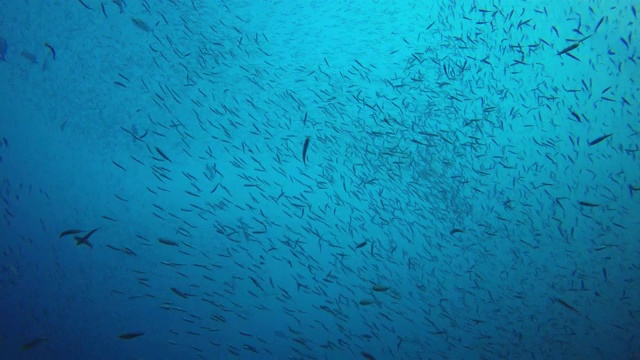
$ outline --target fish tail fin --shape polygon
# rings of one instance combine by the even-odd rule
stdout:
[[[88,240],[80,238],[76,238],[76,246],[83,245],[85,245],[92,249],[93,247],[93,246]]]

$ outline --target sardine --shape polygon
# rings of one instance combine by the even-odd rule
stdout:
[[[580,42],[577,42],[565,48],[556,54],[558,55],[562,55],[571,51],[577,48],[580,44]]]
[[[597,207],[600,205],[598,204],[583,201],[579,201],[578,203],[583,206],[590,207]]]
[[[71,229],[64,231],[61,234],[60,232],[59,238],[61,238],[65,236],[72,235],[73,235],[84,232],[84,230],[72,229]]]
[[[612,134],[605,134],[595,139],[590,142],[589,141],[589,146],[592,146],[597,144],[603,141],[612,136]]]
[[[133,332],[131,333],[125,333],[118,336],[121,339],[128,340],[136,338],[141,336],[145,334],[141,332]]]
[[[383,292],[389,290],[389,287],[379,284],[377,284],[372,287],[373,292],[374,291],[379,292]]]
[[[173,287],[169,289],[177,295],[187,300],[189,295]]]
[[[8,50],[8,44],[5,38],[0,37],[0,61],[2,61],[6,62],[6,54]]]
[[[151,28],[142,20],[137,18],[132,18],[131,20],[134,25],[138,28],[146,32],[152,32]]]
[[[28,350],[38,345],[43,342],[49,340],[46,338],[37,338],[21,346],[22,350]]]
[[[167,161],[170,162],[171,162],[170,158],[160,149],[157,147],[155,147],[156,152],[163,158]]]
[[[363,247],[367,245],[367,241],[364,241],[362,242],[357,245],[356,245],[355,249],[358,249]]]
[[[175,242],[175,241],[162,238],[159,238],[158,241],[159,242],[162,244],[170,246],[179,246],[179,243]]]
[[[570,310],[579,314],[580,312],[575,308],[563,300],[559,298],[555,297],[554,300],[559,303],[563,306]]]
[[[306,164],[306,156],[310,140],[310,137],[306,137],[305,141],[303,145],[302,156],[303,163]]]

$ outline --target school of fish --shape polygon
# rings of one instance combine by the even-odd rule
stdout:
[[[138,312],[112,320],[120,326],[104,342],[124,347],[132,344],[177,350],[186,358],[337,359],[582,358],[585,353],[607,358],[640,357],[640,192],[640,110],[637,87],[640,76],[638,49],[635,6],[587,2],[554,12],[551,5],[511,7],[484,1],[436,4],[432,14],[409,15],[414,26],[408,33],[374,26],[401,16],[392,12],[337,27],[358,31],[333,34],[357,43],[362,31],[379,31],[385,52],[372,57],[335,52],[313,22],[335,17],[333,5],[321,6],[314,19],[291,18],[295,34],[260,27],[255,17],[268,17],[270,6],[231,1],[172,0],[167,3],[75,0],[64,5],[126,34],[136,48],[130,59],[112,64],[112,73],[101,74],[104,90],[122,96],[121,110],[135,115],[112,121],[113,144],[102,165],[109,181],[123,185],[95,191],[108,194],[91,201],[101,214],[83,218],[80,211],[49,231],[56,247],[73,248],[75,256],[92,258],[92,271],[119,281],[87,286],[103,288],[107,304]],[[0,67],[18,61],[39,63],[40,58],[19,52],[7,34],[0,36]],[[72,56],[67,46],[48,39],[41,45],[50,69]],[[20,344],[22,351],[37,351],[65,341],[52,333],[35,333]],[[14,221],[13,198],[5,185],[3,218],[8,227]],[[2,138],[0,156],[9,148],[9,139]],[[109,46],[105,39],[90,46]]]

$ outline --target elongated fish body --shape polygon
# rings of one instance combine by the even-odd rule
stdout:
[[[302,156],[303,163],[306,164],[306,156],[310,140],[310,137],[306,137],[305,141],[303,145]]]
[[[589,146],[592,146],[597,144],[603,141],[612,136],[612,134],[606,134],[597,138],[592,141],[589,142]]]
[[[0,61],[5,61],[6,63],[6,54],[8,50],[8,45],[6,39],[0,37]]]
[[[127,340],[133,339],[141,336],[145,334],[141,332],[133,332],[131,333],[125,333],[118,336],[120,339]]]
[[[565,48],[559,52],[558,53],[557,55],[561,55],[569,52],[577,48],[580,44],[580,42],[577,42]]]
[[[359,249],[367,245],[368,242],[366,241],[364,241],[356,245],[355,249]]]
[[[70,230],[63,231],[59,236],[59,238],[65,237],[65,236],[78,234],[84,232],[84,230],[74,229],[68,229]]]
[[[189,295],[173,287],[171,287],[170,290],[177,295],[185,299],[188,299]]]
[[[372,287],[373,292],[374,291],[379,292],[384,292],[390,289],[389,288],[389,287],[379,284],[377,284]]]
[[[37,338],[21,346],[22,350],[29,350],[43,342],[48,341],[48,338]]]

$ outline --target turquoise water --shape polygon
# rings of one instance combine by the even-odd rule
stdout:
[[[322,2],[262,1],[0,0],[0,174],[2,198],[0,228],[0,359],[636,359],[640,357],[640,137],[638,15],[632,2],[504,2],[352,1]]]

